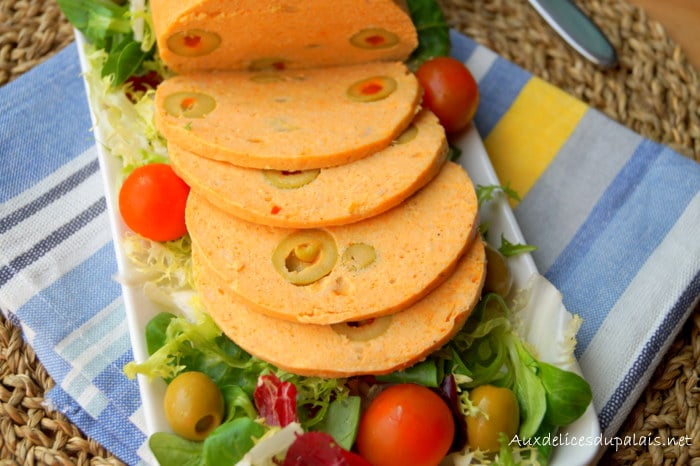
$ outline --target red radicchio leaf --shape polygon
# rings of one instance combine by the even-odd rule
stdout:
[[[459,393],[457,389],[457,385],[453,375],[445,377],[438,391],[444,400],[448,405],[453,415],[453,419],[455,422],[455,432],[450,452],[461,451],[467,444],[466,420],[460,408]]]
[[[255,405],[260,415],[265,418],[268,425],[284,427],[292,422],[298,422],[297,407],[296,400],[297,390],[294,384],[290,382],[283,382],[278,377],[273,374],[265,375],[259,377],[256,388],[254,392],[254,399]]]
[[[284,461],[283,466],[372,466],[369,462],[355,453],[345,450],[337,444],[331,435],[323,432],[307,432],[298,436],[289,448]]]
[[[136,102],[138,99],[137,95],[148,90],[154,89],[162,82],[163,78],[155,71],[151,71],[143,75],[129,77],[126,81],[129,85],[126,95],[132,102]]]

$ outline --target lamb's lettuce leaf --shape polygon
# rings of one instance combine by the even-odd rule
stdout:
[[[407,4],[412,19],[417,31],[419,44],[417,48],[412,54],[406,64],[414,71],[424,62],[432,58],[439,56],[445,56],[450,54],[451,46],[449,34],[449,28],[441,8],[436,0],[408,0]]]
[[[154,57],[155,48],[152,40],[146,41],[135,40],[133,27],[135,16],[130,9],[129,3],[120,4],[111,0],[57,0],[59,7],[72,25],[85,36],[86,40],[97,49],[104,50],[108,56],[101,68],[101,77],[108,77],[112,86],[120,86],[129,78],[140,73],[143,62]],[[142,30],[144,22],[142,15],[138,20]],[[145,36],[151,37],[152,33]]]

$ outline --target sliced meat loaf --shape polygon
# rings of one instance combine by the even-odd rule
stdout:
[[[434,114],[426,109],[419,113],[411,126],[387,148],[360,160],[335,167],[291,172],[245,168],[203,157],[170,144],[169,153],[172,167],[190,186],[219,208],[250,222],[288,228],[310,228],[348,224],[376,215],[396,206],[430,181],[439,171],[445,161],[448,149],[445,133]]]
[[[417,33],[404,1],[380,0],[332,0],[288,0],[284,2],[261,0],[231,1],[209,0],[150,0],[150,7],[160,56],[169,67],[179,74],[201,70],[319,67],[352,64],[374,61],[404,61],[417,46]]]
[[[392,62],[269,73],[243,72],[211,72],[172,77],[160,84],[155,95],[155,121],[157,128],[169,142],[201,156],[251,168],[287,170],[304,170],[345,164],[368,156],[385,148],[408,127],[419,109],[421,90],[416,78],[402,63]]]
[[[447,278],[474,236],[477,222],[477,201],[473,185],[464,170],[454,162],[448,162],[436,177],[421,190],[398,206],[380,215],[348,225],[316,229],[297,230],[265,226],[244,221],[215,207],[195,191],[190,193],[186,211],[186,219],[193,246],[212,269],[218,273],[231,290],[259,311],[278,318],[307,323],[326,324],[365,319],[394,312],[416,302]]]
[[[303,324],[277,319],[255,311],[235,294],[197,253],[193,254],[195,284],[204,305],[212,318],[227,336],[248,352],[284,370],[306,376],[337,377],[371,374],[383,374],[407,368],[420,361],[447,342],[460,330],[479,299],[485,275],[485,256],[483,243],[477,235],[467,252],[460,260],[453,274],[443,283],[429,294],[404,310],[367,321],[329,325]]]

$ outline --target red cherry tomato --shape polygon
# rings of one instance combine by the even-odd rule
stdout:
[[[360,420],[357,439],[358,453],[375,466],[436,466],[448,452],[453,440],[455,429],[452,413],[447,405],[439,395],[426,387],[414,384],[398,384],[385,389],[372,401]]]
[[[479,96],[478,85],[468,68],[460,61],[451,57],[443,56],[431,59],[423,63],[416,72],[416,76],[424,91],[423,100],[423,105],[432,111],[438,118],[448,134],[466,128],[473,118],[479,103]]]
[[[187,233],[187,228],[185,224],[185,206],[190,187],[179,178],[168,164],[156,163],[136,168],[125,180],[119,192],[119,207],[121,215],[127,227],[143,237],[156,241],[168,241],[178,239]]]

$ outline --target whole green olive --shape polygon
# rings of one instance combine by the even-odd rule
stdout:
[[[194,371],[180,373],[167,386],[164,398],[164,404],[165,416],[173,431],[177,434],[189,440],[200,441],[206,438],[208,434],[221,424],[224,414],[224,401],[222,393],[216,384],[205,373]]]
[[[513,278],[506,259],[500,251],[487,243],[485,249],[487,261],[487,273],[484,285],[483,292],[495,292],[503,297],[507,297],[512,287],[513,282]]]
[[[492,452],[498,451],[500,447],[499,440],[500,433],[504,434],[508,440],[514,439],[519,427],[519,406],[515,395],[511,389],[489,385],[480,385],[472,390],[469,395],[472,405],[478,408],[479,412],[467,417],[467,438],[470,449]]]

